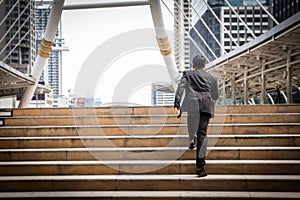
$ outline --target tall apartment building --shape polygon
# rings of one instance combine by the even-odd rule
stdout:
[[[190,68],[190,41],[188,33],[189,33],[191,27],[190,22],[191,24],[191,0],[174,0],[174,33],[175,49],[174,47],[175,53],[175,61],[179,71],[180,72]]]
[[[54,96],[61,95],[62,91],[62,71],[61,67],[62,63],[61,58],[62,60],[62,53],[59,48],[63,45],[63,40],[61,34],[62,27],[60,22],[56,33],[55,42],[54,46],[49,58],[48,57],[48,62],[41,77],[41,80],[44,81],[50,85],[52,89],[53,93]],[[35,10],[36,20],[36,40],[37,44],[36,46],[38,51],[38,49],[41,41],[46,28],[50,13],[50,8],[53,1],[36,1],[37,7],[36,12]]]
[[[0,60],[20,71],[26,74],[31,74],[31,69],[34,63],[36,55],[35,30],[35,15],[34,10],[35,4],[34,0],[5,0],[0,2]]]
[[[226,52],[229,52],[253,39],[252,32],[256,37],[264,33],[272,27],[271,20],[266,12],[258,4],[256,0],[227,0],[249,28],[251,30],[248,30],[224,0],[208,0],[208,3],[213,11],[213,12],[209,9],[206,10],[202,17],[203,20],[207,25],[224,48]],[[200,19],[195,25],[195,27],[207,43],[207,47],[197,34],[195,30],[191,30],[190,35],[196,42],[210,60],[214,60],[215,56],[219,57],[225,53],[221,47],[213,37]],[[198,53],[198,51],[195,45],[191,44],[191,57]],[[269,0],[259,0],[266,9],[269,9]],[[224,25],[228,32],[226,32],[215,16],[215,14]]]

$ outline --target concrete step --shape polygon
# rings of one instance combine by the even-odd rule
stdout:
[[[86,175],[54,176],[4,176],[0,177],[0,191],[4,192],[7,191],[87,191],[168,191],[220,191],[235,192],[239,191],[248,192],[254,191],[273,192],[300,192],[300,175],[234,175],[209,175],[203,178],[199,178],[195,175],[190,175],[182,174],[180,175],[170,174],[168,175]]]
[[[142,135],[138,136],[134,135],[132,136],[54,136],[32,137],[29,136],[25,137],[0,137],[0,145],[2,149],[33,148],[70,148],[93,147],[179,147],[188,147],[188,135],[156,135],[150,136]],[[208,135],[209,146],[300,146],[300,134],[296,134],[258,135]]]
[[[183,115],[181,119],[178,119],[176,115],[109,115],[93,116],[89,115],[89,116],[28,116],[22,116],[9,118],[5,118],[5,126],[43,126],[54,125],[58,126],[73,125],[113,125],[120,124],[118,125],[131,124],[167,124],[186,123],[186,115]],[[214,124],[231,123],[292,123],[296,123],[300,121],[300,113],[262,113],[256,114],[250,113],[252,114],[220,114],[211,119],[210,123]]]
[[[158,107],[160,106],[148,107],[144,107],[110,107],[88,108],[36,108],[14,109],[13,112],[13,116],[74,116],[97,115],[112,115],[127,114],[131,115],[136,114],[134,115],[147,114],[175,114],[174,110],[172,106]],[[230,113],[232,114],[237,113],[300,113],[300,106],[296,104],[294,105],[258,105],[254,106],[250,105],[221,106],[216,106],[216,113],[222,113],[220,114]]]
[[[183,134],[187,134],[187,128],[186,124],[153,124],[149,125],[94,125],[62,126],[8,126],[0,127],[0,137],[4,137],[7,136],[11,137],[26,136],[57,136],[94,135],[104,135],[108,136],[125,135],[166,135]],[[252,123],[250,124],[242,123],[240,124],[209,124],[208,130],[208,134],[279,134],[300,134],[300,123]]]
[[[289,105],[254,105],[256,106],[250,105],[234,105],[223,107],[218,108],[218,106],[216,106],[216,111],[222,113],[224,113],[224,109],[225,111],[225,113],[232,113],[230,114],[241,113],[300,113],[300,105],[298,104],[291,104]]]
[[[29,116],[21,117],[5,118],[5,126],[43,126],[54,125],[58,126],[77,125],[118,125],[118,124],[122,125],[149,124],[176,124],[181,122],[176,115],[166,116],[168,115],[109,115],[101,115],[96,116],[36,116],[33,117]]]
[[[191,160],[195,159],[196,150],[189,150],[185,147],[166,147],[162,148],[158,147],[133,147],[131,148],[51,148],[29,149],[0,149],[0,161],[61,161],[59,160],[68,161],[74,161],[105,160],[166,160],[177,155],[178,160]],[[208,147],[208,151],[207,160],[260,160],[299,160],[300,156],[300,147],[226,147]]]
[[[141,175],[144,174],[195,174],[196,170],[195,164],[195,160],[111,160],[105,161],[103,160],[97,161],[22,161],[0,162],[0,176],[17,176],[34,175],[38,176],[45,175],[93,175],[128,174],[126,173],[132,174],[137,173]],[[211,174],[245,174],[268,175],[300,175],[300,160],[207,160],[206,171]]]
[[[90,200],[99,199],[104,200],[108,200],[115,199],[113,200],[124,199],[128,200],[131,199],[138,200],[142,199],[149,200],[162,200],[169,199],[176,200],[189,199],[212,200],[223,200],[252,199],[272,200],[285,199],[299,199],[300,192],[244,192],[242,191],[238,192],[230,191],[232,192],[216,191],[70,191],[66,191],[52,192],[46,191],[48,192],[4,192],[0,193],[0,199],[31,199],[35,198],[40,199],[54,200],[59,199],[80,199],[84,200],[86,199]]]

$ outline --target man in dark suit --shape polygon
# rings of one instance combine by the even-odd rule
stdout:
[[[175,94],[175,98],[174,107],[179,117],[180,117],[182,112],[188,112],[187,121],[188,125],[189,139],[190,144],[188,148],[192,149],[195,147],[195,143],[197,143],[196,165],[197,169],[196,174],[202,177],[207,176],[204,166],[205,166],[205,159],[207,147],[208,142],[206,133],[209,121],[214,115],[214,102],[219,98],[218,89],[217,78],[213,76],[205,71],[205,59],[199,55],[193,58],[193,63],[192,70],[184,71],[181,79]],[[185,90],[185,96],[183,101],[181,105],[182,96]]]

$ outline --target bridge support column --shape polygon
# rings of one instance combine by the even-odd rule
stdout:
[[[178,71],[176,65],[174,56],[172,53],[171,47],[169,41],[168,36],[165,30],[161,8],[160,0],[149,0],[150,7],[153,21],[157,37],[158,45],[162,54],[167,67],[170,78],[172,82],[173,88],[175,91],[177,87],[176,79],[178,75]]]
[[[248,82],[247,78],[248,72],[247,71],[247,67],[245,67],[244,74],[244,84],[243,82],[244,89],[244,104],[245,106],[248,102]]]
[[[291,75],[292,71],[291,70],[290,60],[291,61],[290,53],[291,53],[289,49],[286,53],[286,71],[287,69],[286,78],[286,88],[287,104],[293,103],[292,102],[292,90]]]
[[[223,90],[223,105],[226,105],[226,97],[227,99],[226,90],[226,83],[224,80],[222,88]]]
[[[265,60],[261,59],[260,58],[261,72],[261,89],[260,104],[265,104],[266,91],[266,87],[265,72]]]
[[[48,22],[44,35],[44,37],[41,43],[39,48],[37,57],[35,62],[33,68],[31,75],[35,80],[35,84],[31,86],[27,87],[22,97],[19,107],[22,108],[28,107],[29,104],[36,89],[39,80],[47,60],[51,52],[55,36],[59,21],[60,21],[62,10],[64,4],[64,0],[57,0],[53,4]]]
[[[234,105],[236,104],[235,93],[235,73],[232,77],[231,82],[231,104]]]

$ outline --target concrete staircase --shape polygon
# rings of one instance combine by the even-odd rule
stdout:
[[[217,116],[211,120],[209,127],[209,152],[207,156],[207,177],[199,178],[195,175],[195,150],[188,150],[186,116],[181,119],[177,119],[172,107],[137,107],[70,109],[66,108],[52,109],[14,109],[11,117],[2,117],[3,124],[0,128],[0,198],[25,199],[162,199],[300,199],[300,105],[289,105],[275,106],[267,105],[265,106],[239,106],[217,107]]]

